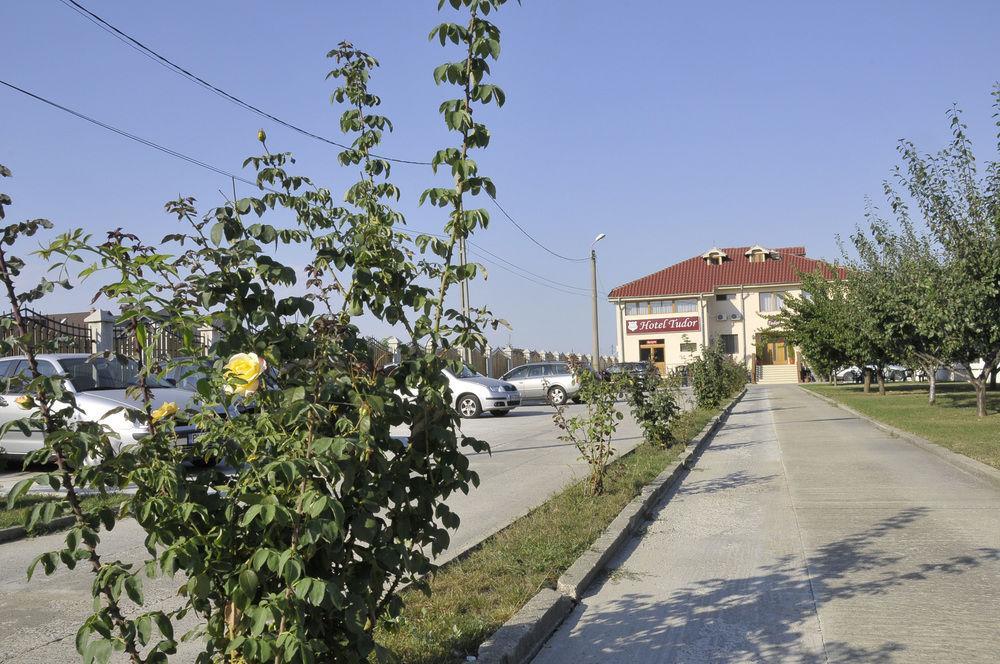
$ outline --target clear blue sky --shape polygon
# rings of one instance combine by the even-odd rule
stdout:
[[[964,109],[982,161],[995,155],[989,92],[1000,75],[1000,3],[991,1],[687,2],[652,0],[526,0],[499,13],[504,51],[494,75],[509,97],[503,111],[488,114],[494,145],[479,159],[507,209],[539,239],[564,254],[584,255],[597,232],[608,233],[600,247],[600,279],[605,290],[719,244],[806,245],[813,256],[836,258],[835,234],[846,234],[862,219],[866,195],[880,200],[881,183],[896,162],[896,141],[907,136],[926,149],[938,149],[949,137],[945,113],[954,102]],[[325,53],[343,38],[378,56],[383,65],[373,82],[397,128],[384,152],[423,161],[450,141],[435,110],[447,92],[432,85],[434,65],[456,56],[425,37],[438,18],[435,0],[382,0],[279,3],[86,0],[88,8],[210,81],[291,122],[336,136],[338,112],[330,105]],[[0,77],[93,116],[231,171],[257,149],[256,130],[265,127],[271,148],[292,150],[302,170],[338,191],[349,185],[352,175],[336,166],[335,150],[268,123],[213,96],[122,45],[56,0],[9,0],[0,5]],[[206,209],[231,187],[228,180],[105,132],[0,88],[0,158],[17,176],[2,185],[14,197],[13,218],[46,216],[65,229],[77,225],[96,232],[120,226],[157,238],[174,224],[161,210],[165,199],[193,194]],[[558,293],[489,266],[489,281],[471,285],[473,304],[485,302],[513,324],[514,345],[587,351],[590,347],[589,299]],[[476,240],[495,253],[540,275],[588,288],[588,264],[559,262],[526,240],[496,213],[492,226]],[[441,214],[415,204],[420,191],[435,180],[421,168],[398,166],[393,179],[404,189],[403,209],[415,229],[440,229]],[[84,309],[90,294],[82,291],[50,301],[49,310]],[[611,307],[602,299],[602,351],[615,342]]]

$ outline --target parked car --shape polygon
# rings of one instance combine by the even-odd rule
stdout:
[[[884,368],[884,373],[886,380],[893,381],[906,381],[911,372],[907,368],[900,365],[889,365]]]
[[[455,408],[463,418],[475,418],[485,411],[495,416],[505,416],[521,403],[521,395],[516,385],[506,381],[484,376],[464,365],[459,373],[455,373],[448,369],[443,370],[449,381],[449,386],[455,401]]]
[[[864,371],[862,367],[852,366],[839,370],[836,374],[838,381],[860,383],[864,381]],[[891,381],[905,381],[909,374],[909,369],[900,365],[887,365],[883,370],[883,374],[886,380]],[[868,364],[865,368],[872,371],[873,380],[877,380],[877,367]]]
[[[602,377],[607,379],[617,374],[626,374],[637,377],[641,377],[657,370],[650,362],[644,361],[637,362],[624,362],[608,366],[602,373]]]
[[[580,389],[579,383],[567,362],[542,362],[522,365],[513,369],[503,376],[502,379],[516,386],[523,399],[544,399],[556,406],[564,404],[569,400],[575,398]]]
[[[474,418],[486,411],[495,416],[505,416],[521,404],[521,396],[516,386],[508,382],[484,376],[466,366],[456,373],[447,368],[443,372],[448,380],[453,399],[453,406],[463,418]],[[398,367],[395,363],[383,367],[382,372],[388,376]],[[412,399],[413,397],[397,390],[397,393],[405,399]]]
[[[124,445],[136,442],[149,433],[147,426],[133,422],[122,411],[106,416],[108,412],[117,408],[142,409],[142,402],[126,394],[127,388],[138,385],[138,365],[133,361],[123,361],[117,358],[92,357],[87,354],[39,354],[37,358],[39,372],[47,376],[64,376],[67,391],[74,393],[77,406],[82,412],[75,416],[86,421],[98,421],[112,429],[111,443],[116,452]],[[14,401],[22,394],[19,390],[30,378],[27,360],[23,357],[0,358],[0,424],[24,418],[27,413]],[[23,457],[42,446],[41,431],[27,436],[17,427],[10,427],[0,441],[0,446],[8,456]],[[173,402],[182,410],[191,403],[194,393],[152,378],[149,382],[154,398],[153,407],[157,408],[164,403]],[[178,445],[191,446],[196,430],[189,426],[177,426]]]

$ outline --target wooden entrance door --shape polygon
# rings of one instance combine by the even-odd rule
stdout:
[[[789,364],[793,364],[795,361],[793,348],[783,339],[772,339],[766,342],[765,350],[764,364],[772,364],[776,365]]]
[[[639,359],[650,363],[657,368],[661,375],[665,375],[665,347],[663,339],[648,339],[639,341]]]

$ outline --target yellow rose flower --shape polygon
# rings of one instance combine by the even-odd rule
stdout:
[[[152,421],[156,422],[166,417],[174,415],[178,412],[178,406],[173,402],[165,402],[158,408],[152,411],[151,415]]]
[[[29,396],[23,395],[16,398],[15,402],[20,408],[24,409],[28,409],[33,405],[33,400]]]
[[[227,383],[225,387],[227,393],[248,396],[256,392],[259,388],[261,376],[267,367],[266,361],[254,353],[239,353],[231,357],[225,368],[225,375]]]

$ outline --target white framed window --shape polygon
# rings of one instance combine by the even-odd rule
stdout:
[[[693,299],[676,300],[676,312],[679,313],[696,312],[698,309],[698,300]]]
[[[782,292],[761,292],[759,295],[759,310],[763,312],[769,312],[778,311],[783,307],[784,293]]]
[[[650,303],[650,308],[649,312],[653,314],[672,313],[673,309],[673,303],[670,301],[659,300],[661,301],[654,301]]]
[[[627,302],[625,306],[625,315],[639,315],[648,313],[648,302]]]

